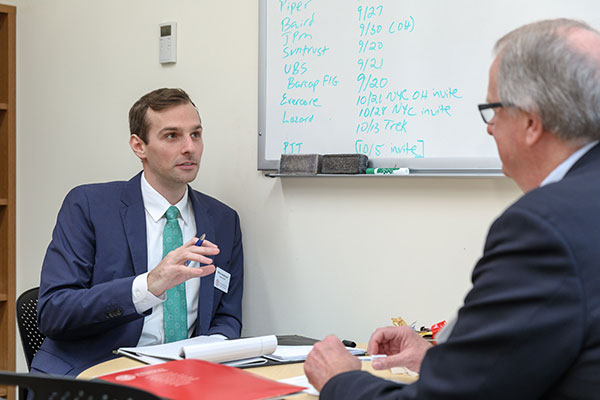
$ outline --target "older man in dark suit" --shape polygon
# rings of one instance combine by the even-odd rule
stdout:
[[[600,206],[600,33],[583,22],[561,19],[534,23],[520,28],[500,39],[496,46],[497,55],[490,69],[487,103],[479,106],[489,134],[495,139],[505,172],[526,194],[503,213],[490,228],[483,255],[473,271],[473,285],[445,342],[432,348],[408,328],[381,328],[372,335],[368,347],[369,353],[387,353],[387,358],[373,363],[377,369],[403,365],[421,372],[419,380],[411,385],[396,384],[359,371],[360,363],[332,336],[317,344],[305,362],[305,371],[311,383],[320,390],[322,399],[591,399],[600,397]]]

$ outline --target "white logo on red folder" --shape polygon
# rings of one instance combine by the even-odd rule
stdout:
[[[125,374],[123,375],[119,375],[115,377],[115,380],[120,381],[130,381],[136,379],[136,376],[134,375],[129,374]]]

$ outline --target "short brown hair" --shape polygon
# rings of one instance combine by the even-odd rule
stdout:
[[[177,88],[159,88],[144,95],[130,108],[129,115],[130,135],[136,134],[146,143],[148,143],[148,136],[149,124],[146,118],[148,107],[155,111],[160,111],[178,105],[191,103],[195,108],[195,104],[192,101],[189,96],[184,90]]]

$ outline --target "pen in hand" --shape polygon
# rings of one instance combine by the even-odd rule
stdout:
[[[201,247],[206,235],[204,232],[199,238],[197,242],[196,241],[195,246]],[[188,259],[185,263],[186,266],[190,266],[188,265],[192,262],[189,260]]]

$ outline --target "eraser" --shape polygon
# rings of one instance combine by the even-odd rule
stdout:
[[[279,174],[298,175],[315,175],[321,173],[322,159],[322,155],[318,154],[304,154],[300,155],[281,155],[280,161]]]
[[[321,173],[326,174],[364,174],[366,170],[368,161],[368,157],[363,154],[328,154],[323,156],[323,161]]]

